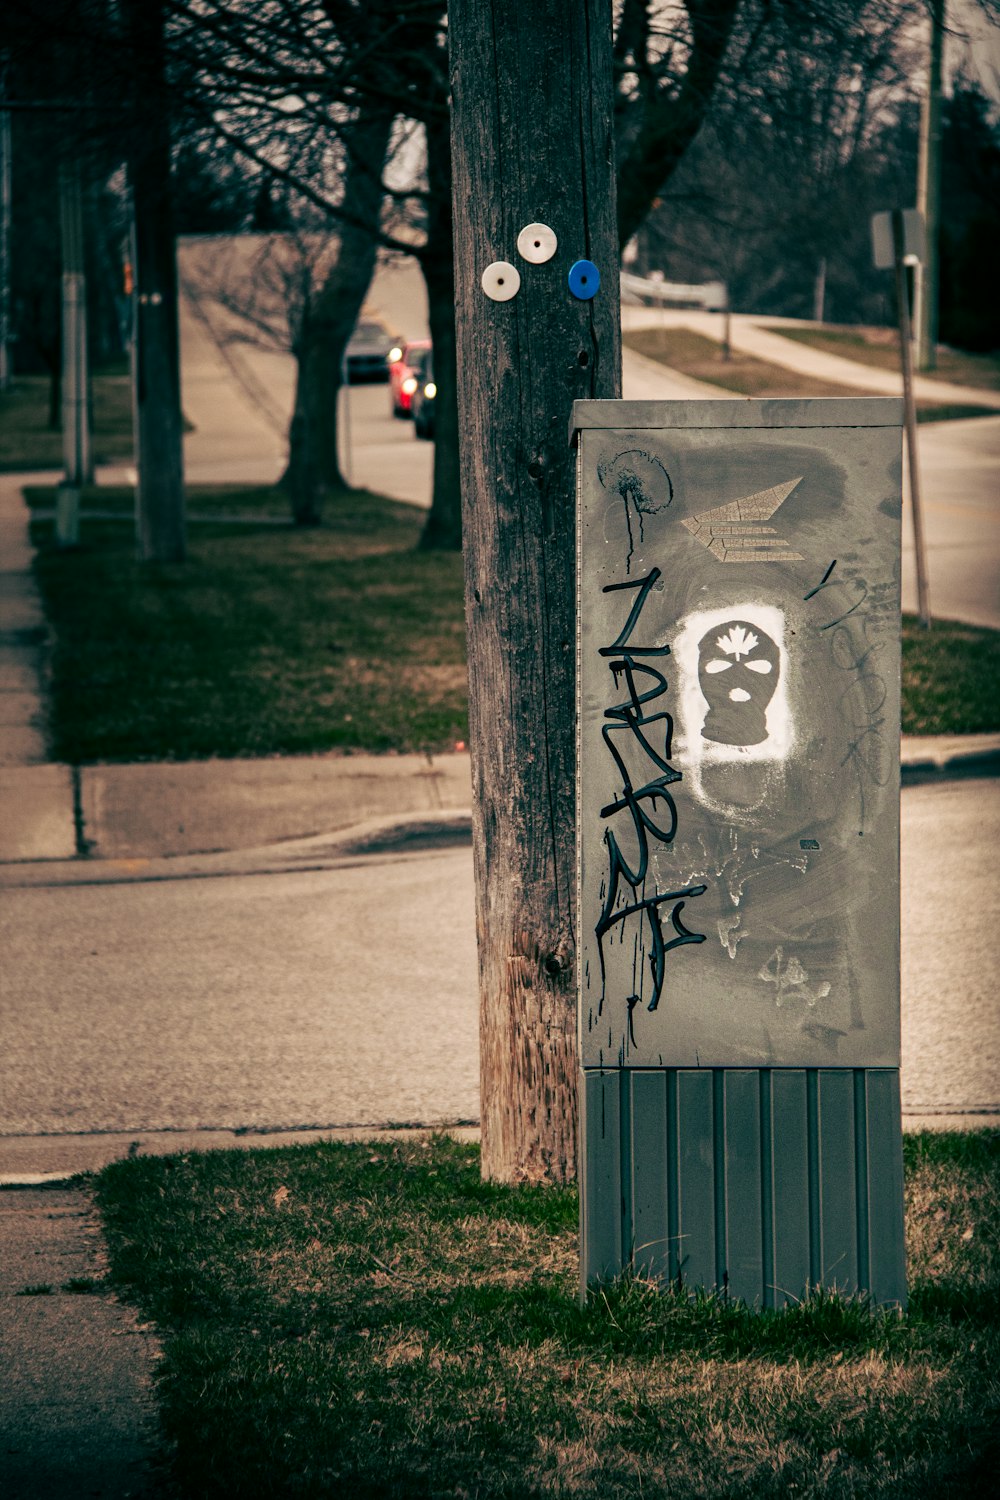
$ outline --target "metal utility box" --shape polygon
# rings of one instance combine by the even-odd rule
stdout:
[[[779,1305],[819,1283],[900,1303],[904,1297],[899,1086],[899,883],[898,878],[901,403],[892,399],[577,403],[579,564],[578,797],[582,1260],[583,1283],[628,1268],[688,1285],[722,1288],[761,1306]]]

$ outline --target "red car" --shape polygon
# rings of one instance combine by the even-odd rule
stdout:
[[[430,339],[410,341],[394,349],[389,356],[389,378],[392,415],[396,417],[406,417],[411,415],[411,400],[418,383],[419,355],[431,348]]]

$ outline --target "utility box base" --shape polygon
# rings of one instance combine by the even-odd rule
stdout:
[[[820,1285],[849,1295],[863,1290],[879,1303],[905,1304],[899,1078],[896,1069],[624,1069],[583,1072],[581,1288],[625,1271],[680,1288],[715,1290],[761,1308],[782,1307]]]
[[[578,951],[582,1129],[582,1276],[588,1282],[629,1269],[687,1287],[717,1289],[761,1307],[778,1306],[818,1285],[897,1304],[904,1300],[899,1048],[899,756],[901,404],[890,400],[576,402],[578,458]]]

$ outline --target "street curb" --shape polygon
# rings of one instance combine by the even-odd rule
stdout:
[[[976,777],[997,777],[1000,773],[1000,742],[969,750],[937,755],[932,753],[901,761],[901,785],[905,786],[925,783],[931,781],[948,781]]]
[[[150,836],[119,849],[111,821],[124,821],[132,795],[148,800],[151,786],[128,789],[128,775],[156,776],[154,765],[126,766],[120,786],[115,765],[76,769],[65,766],[12,767],[0,789],[0,866],[13,884],[100,883],[108,880],[181,878],[190,876],[324,867],[333,859],[399,853],[469,840],[471,831],[468,779],[467,754],[437,757],[416,775],[378,774],[379,795],[355,782],[363,758],[344,758],[342,785],[328,783],[303,797],[313,828],[327,827],[325,832],[285,836],[272,818],[272,836],[247,843],[247,801],[253,776],[244,775],[243,800],[213,826],[214,846],[197,853],[160,845],[154,818],[145,830]],[[1000,776],[1000,735],[973,735],[965,746],[961,736],[906,737],[901,748],[901,788]],[[179,765],[165,763],[164,787],[154,800],[165,828],[185,813],[183,796],[169,796]],[[267,797],[266,775],[261,773],[260,797]],[[322,758],[306,758],[310,765],[319,765]],[[239,762],[239,771],[245,772],[250,762]],[[231,764],[209,762],[213,769]],[[103,783],[116,790],[103,794]]]
[[[415,1141],[442,1134],[462,1143],[478,1143],[482,1129],[474,1122],[428,1124],[348,1126],[306,1129],[119,1132],[72,1137],[73,1148],[89,1158],[79,1165],[47,1171],[0,1172],[0,1192],[65,1186],[120,1160],[221,1150],[270,1149],[325,1141],[349,1144],[389,1141]],[[1000,1111],[942,1111],[932,1112],[902,1112],[903,1133],[994,1130],[1000,1128]],[[5,1148],[54,1155],[67,1137],[0,1137],[0,1156]]]
[[[480,1124],[464,1121],[440,1121],[436,1122],[248,1130],[224,1129],[131,1131],[99,1132],[70,1136],[26,1136],[0,1137],[0,1158],[20,1155],[38,1162],[72,1159],[77,1165],[60,1165],[49,1170],[0,1171],[0,1192],[63,1186],[84,1175],[91,1174],[118,1160],[220,1150],[241,1150],[311,1144],[322,1141],[345,1143],[422,1140],[439,1133],[461,1142],[477,1142],[480,1137]]]
[[[420,812],[370,819],[324,834],[202,854],[176,854],[121,858],[93,856],[0,862],[0,888],[17,888],[154,883],[168,881],[315,872],[343,867],[364,859],[395,861],[414,854],[442,853],[471,844],[471,812],[467,809],[441,810],[434,813]]]

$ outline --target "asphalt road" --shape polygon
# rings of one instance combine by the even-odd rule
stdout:
[[[931,614],[936,617],[1000,629],[1000,416],[921,426],[918,433]],[[916,566],[909,503],[904,508],[903,545],[903,609],[917,610]]]
[[[102,1131],[311,1126],[472,1120],[478,1117],[478,1028],[471,852],[464,848],[392,858],[370,856],[318,872],[5,890],[1,946],[5,956],[0,1020],[6,1052],[0,1092],[0,1135]]]
[[[466,846],[424,852],[331,858],[330,867],[312,872],[18,888],[16,867],[7,867],[0,937],[4,959],[0,1022],[6,1048],[0,1095],[0,1135],[229,1128],[280,1129],[413,1122],[469,1121],[478,1118],[477,1002],[471,853]],[[971,780],[903,790],[903,1108],[909,1113],[1000,1110],[1000,1061],[995,948],[1000,909],[992,852],[1000,838],[1000,782]]]
[[[996,850],[1000,837],[1000,781],[970,780],[904,788],[902,799],[901,847],[902,883],[902,1083],[905,1108],[915,1113],[978,1108],[1000,1110],[1000,969],[997,960],[997,934],[1000,929],[1000,888],[996,876]]]

